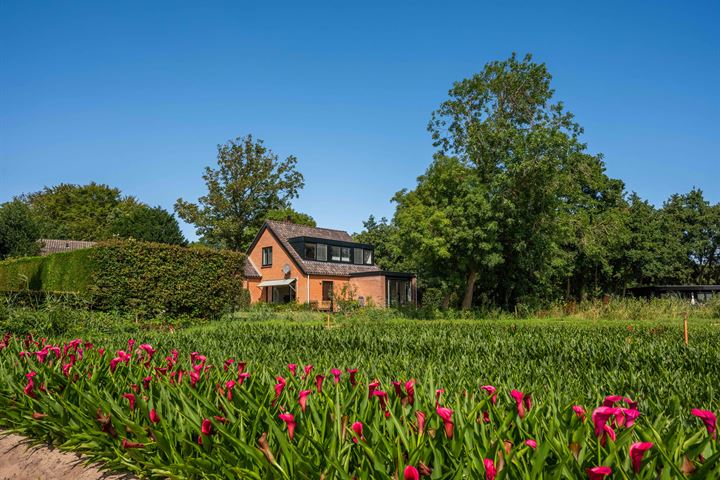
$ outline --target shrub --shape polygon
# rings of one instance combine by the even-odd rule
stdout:
[[[208,318],[218,317],[241,303],[243,296],[243,271],[245,256],[236,252],[203,248],[186,248],[172,245],[142,242],[130,240],[105,242],[92,249],[91,261],[94,269],[91,292],[98,307],[105,309],[116,309],[120,311],[132,311],[143,317],[154,317],[163,315]]]
[[[93,269],[90,248],[68,252],[59,253],[43,257],[27,257],[7,260],[0,262],[0,291],[8,291],[27,290],[59,292],[86,292],[91,279]]]

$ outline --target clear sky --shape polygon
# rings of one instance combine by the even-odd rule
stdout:
[[[313,216],[319,225],[358,231],[367,215],[392,216],[391,196],[401,188],[411,188],[432,159],[433,148],[426,127],[430,114],[445,98],[452,83],[480,71],[486,62],[528,52],[550,68],[556,93],[583,126],[590,152],[604,154],[609,175],[625,180],[627,188],[658,205],[672,193],[701,187],[712,202],[720,202],[720,2],[693,1],[551,2],[288,2],[60,2],[0,0],[0,201],[61,182],[110,184],[152,205],[171,209],[177,197],[194,200],[205,191],[201,176],[203,167],[214,163],[217,144],[251,132],[281,156],[296,155],[307,183],[294,207]],[[185,235],[194,239],[193,227],[183,224]]]

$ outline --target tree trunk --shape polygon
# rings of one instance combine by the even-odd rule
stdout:
[[[477,278],[477,273],[473,268],[469,273],[466,287],[461,307],[463,310],[467,310],[471,308],[472,304],[474,289]]]

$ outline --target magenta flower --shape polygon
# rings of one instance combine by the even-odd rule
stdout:
[[[294,419],[294,415],[289,413],[283,413],[279,415],[279,418],[285,422],[287,426],[289,438],[292,441],[294,437],[294,430],[295,432],[296,423]]]
[[[113,374],[114,373],[118,364],[123,361],[122,358],[118,357],[114,357],[110,362],[110,370]]]
[[[405,396],[403,391],[402,390],[402,383],[398,381],[392,381],[392,383],[396,396],[402,399]]]
[[[322,385],[325,378],[325,376],[323,375],[318,374],[315,378],[316,386],[317,393],[320,394],[322,393]]]
[[[304,374],[303,379],[304,379],[308,378],[310,374],[314,367],[312,364],[310,364],[304,366]]]
[[[619,409],[610,407],[601,406],[594,410],[591,417],[594,425],[594,430],[597,437],[600,438],[605,433],[603,428],[609,419],[613,416],[619,413]]]
[[[232,400],[232,389],[236,386],[236,382],[234,380],[230,380],[225,383],[225,387],[227,391],[227,396],[228,400]]]
[[[418,434],[423,434],[424,430],[426,414],[423,412],[419,410],[415,412],[418,426]]]
[[[586,469],[588,476],[589,480],[603,480],[604,478],[612,473],[612,468],[605,466],[599,466],[595,467]]]
[[[485,423],[490,423],[489,411],[483,411],[482,414],[482,421]]]
[[[618,395],[608,395],[610,396],[606,396],[603,402],[603,406],[608,407],[614,407],[615,404],[623,400],[623,397]]]
[[[237,379],[238,386],[241,386],[244,382],[246,380],[251,376],[251,374],[247,372],[243,372],[238,374],[238,381]]]
[[[386,418],[390,416],[390,412],[387,410],[388,394],[384,391],[380,390],[377,390],[373,391],[373,396],[378,397],[381,409],[384,411],[384,414]]]
[[[149,417],[152,423],[156,424],[160,422],[160,418],[157,413],[155,409],[151,409],[149,413]]]
[[[150,375],[142,379],[143,387],[146,391],[149,387],[150,383],[152,380],[152,375]]]
[[[410,379],[405,384],[405,388],[407,393],[408,403],[411,405],[415,404],[414,403],[414,396],[415,392],[414,389],[415,381],[414,379]]]
[[[442,395],[443,393],[444,395],[445,391],[444,389],[437,389],[435,393],[436,399],[436,408],[439,404],[439,402]]]
[[[718,438],[717,437],[717,418],[715,414],[711,411],[707,410],[696,409],[692,409],[691,414],[701,419],[705,425],[709,435],[714,439]]]
[[[136,442],[130,442],[125,437],[122,441],[122,448],[125,449],[137,449],[144,448],[145,444]]]
[[[286,381],[283,377],[279,376],[275,378],[277,382],[274,388],[275,390],[275,399],[273,400],[273,404],[276,402],[281,395],[286,385]]]
[[[453,409],[437,406],[436,408],[436,412],[441,418],[443,422],[446,433],[447,438],[451,440],[453,436],[454,424],[452,420]]]
[[[420,476],[418,470],[413,466],[409,465],[405,467],[403,474],[403,479],[406,480],[419,480]]]
[[[536,449],[537,447],[537,443],[536,441],[532,439],[529,439],[524,442],[525,444],[526,445],[533,449]]]
[[[247,363],[245,362],[238,362],[237,370],[238,374],[242,374],[245,370]]]
[[[148,357],[152,358],[156,351],[153,349],[151,345],[147,344],[142,344],[137,348],[144,351],[148,356]]]
[[[233,358],[226,359],[223,365],[224,371],[227,371],[232,364],[236,362],[235,361]]]
[[[480,387],[480,389],[485,391],[491,396],[491,400],[494,406],[496,404],[497,400],[496,388],[494,386],[490,385],[485,385]]]
[[[620,408],[619,411],[620,415],[616,415],[615,419],[618,426],[624,426],[628,429],[634,425],[636,419],[640,417],[640,413],[637,409],[624,408]]]
[[[365,439],[363,435],[363,426],[362,422],[358,421],[357,421],[353,423],[351,427],[355,435],[353,439],[354,443],[358,443],[359,439],[360,440],[364,441]]]
[[[357,374],[358,370],[359,369],[348,369],[347,372],[350,376],[350,382],[353,387],[356,386],[356,380],[355,375]]]
[[[299,400],[298,402],[301,408],[301,412],[305,413],[307,400],[307,397],[312,394],[312,390],[301,390],[299,394]]]
[[[527,411],[529,411],[531,407],[531,394],[525,394],[517,390],[512,390],[510,393],[511,397],[515,400],[517,408],[518,415],[521,419],[525,417]]]
[[[130,411],[134,410],[135,406],[135,395],[131,393],[126,393],[121,396],[129,401]]]
[[[196,371],[192,371],[194,372],[190,372],[189,377],[190,375],[190,383],[193,388],[199,380],[201,378],[200,377],[199,373]]]
[[[292,376],[296,376],[297,364],[288,364],[287,366],[292,375]]]
[[[483,462],[485,470],[485,476],[486,480],[494,480],[497,474],[497,471],[493,460],[488,458],[484,458]]]
[[[211,421],[208,419],[203,419],[201,423],[201,431],[202,435],[207,436],[211,435],[213,427]]]
[[[341,374],[342,374],[341,370],[337,369],[333,369],[332,368],[331,373],[334,377],[334,383],[337,384],[339,383]]]
[[[654,444],[651,442],[638,442],[632,444],[629,449],[629,453],[635,473],[639,473],[641,468],[642,459],[645,452],[652,448]]]
[[[578,418],[580,418],[583,422],[585,419],[585,414],[586,414],[585,410],[582,406],[578,405],[573,405],[572,408]]]
[[[374,380],[368,384],[368,388],[369,392],[368,396],[369,400],[373,396],[373,392],[377,390],[379,388],[380,384],[379,380]]]

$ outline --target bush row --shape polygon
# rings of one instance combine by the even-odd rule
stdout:
[[[244,302],[243,271],[245,256],[241,253],[203,248],[187,248],[179,246],[130,240],[103,242],[92,248],[42,257],[32,257],[0,262],[0,291],[15,297],[24,292],[74,293],[94,308],[132,313],[141,318],[164,316],[188,316],[200,318],[215,318]]]

